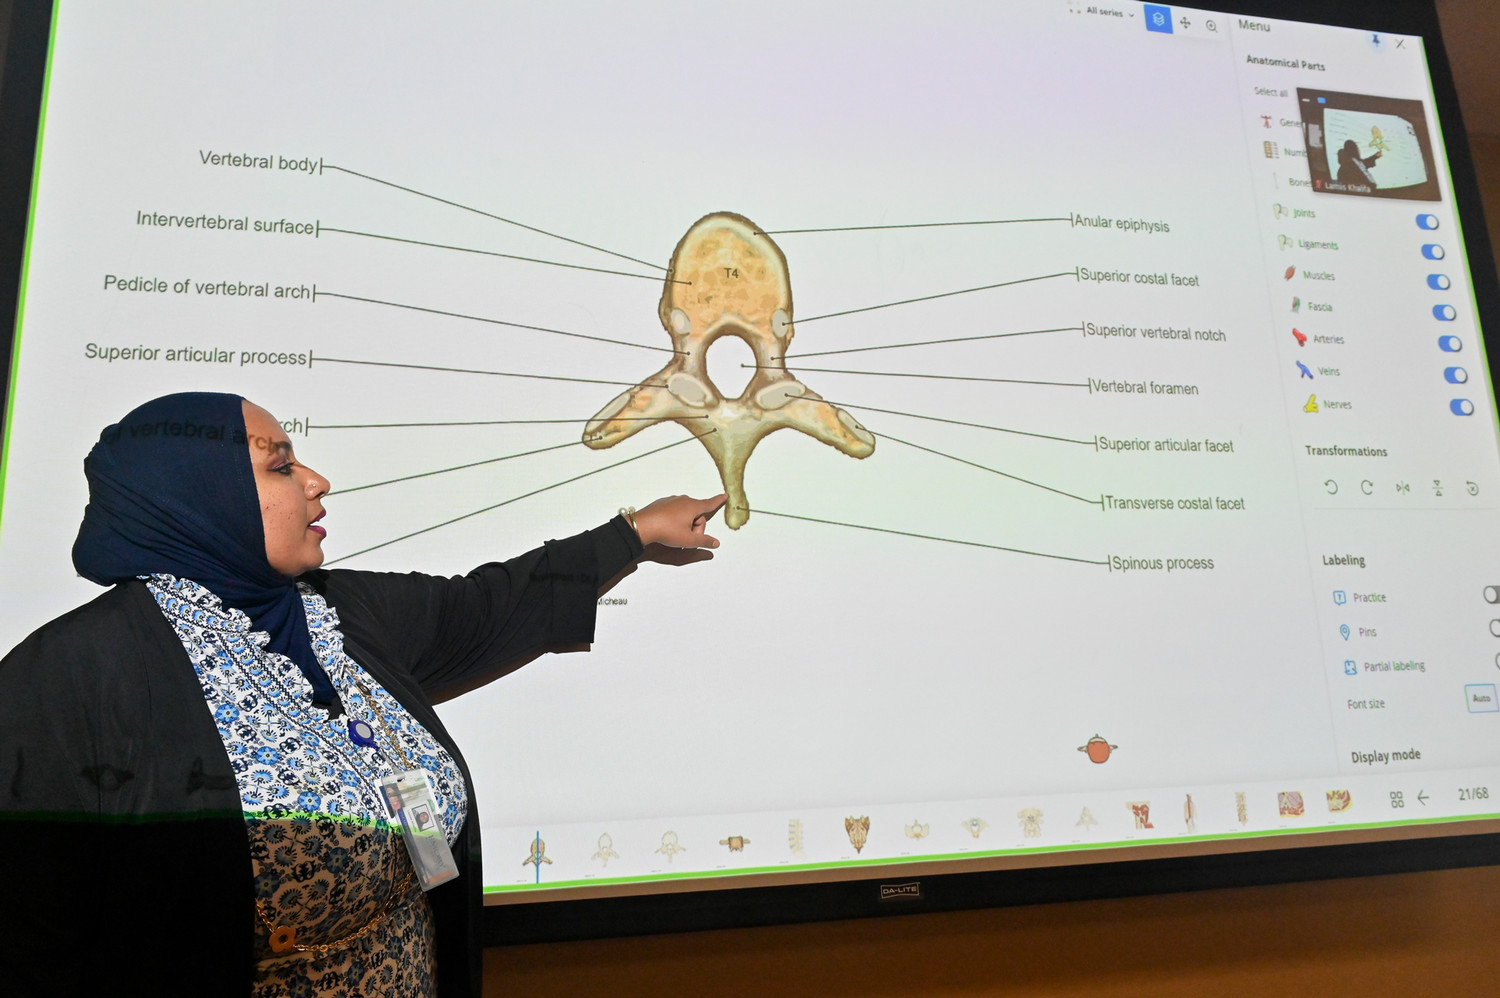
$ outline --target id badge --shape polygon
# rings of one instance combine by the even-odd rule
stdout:
[[[419,769],[395,774],[381,780],[381,790],[392,818],[399,821],[402,836],[422,890],[427,891],[458,876],[459,872],[445,837],[427,772]]]

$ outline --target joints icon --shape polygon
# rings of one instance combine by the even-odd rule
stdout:
[[[858,459],[874,452],[875,437],[845,410],[823,400],[786,368],[785,357],[794,335],[790,281],[785,257],[775,242],[748,219],[734,213],[720,212],[704,216],[686,232],[674,252],[657,313],[676,351],[671,363],[603,407],[585,427],[582,442],[594,450],[610,448],[641,430],[662,421],[675,421],[697,437],[714,460],[726,493],[725,524],[736,530],[749,519],[750,508],[744,486],[745,467],[758,442],[773,431],[789,426]],[[714,341],[725,335],[737,336],[749,346],[755,357],[755,372],[739,397],[727,398],[707,375],[707,350]]]

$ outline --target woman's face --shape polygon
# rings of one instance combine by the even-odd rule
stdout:
[[[327,531],[316,523],[325,515],[321,500],[329,491],[329,483],[315,472],[295,460],[290,439],[271,413],[245,400],[243,408],[248,443],[262,515],[267,559],[273,569],[285,576],[294,577],[318,567],[323,561],[321,545]]]

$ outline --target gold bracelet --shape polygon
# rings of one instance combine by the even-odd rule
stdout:
[[[635,519],[636,509],[632,506],[624,506],[619,509],[619,515],[623,516],[639,537],[639,528]]]

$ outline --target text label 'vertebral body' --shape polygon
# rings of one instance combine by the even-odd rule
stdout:
[[[301,156],[288,156],[273,152],[219,152],[199,149],[200,163],[205,166],[283,171],[316,176],[323,172],[323,157]]]

